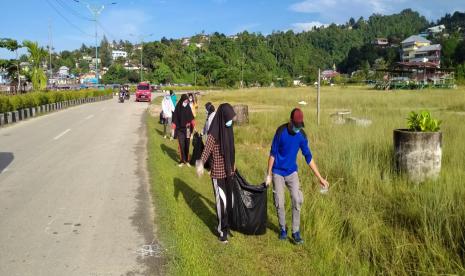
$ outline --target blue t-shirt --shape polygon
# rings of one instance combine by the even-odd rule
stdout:
[[[305,134],[301,131],[295,134],[291,134],[286,126],[283,126],[279,128],[274,137],[271,148],[270,155],[275,158],[274,164],[272,170],[273,173],[283,176],[287,176],[297,171],[298,169],[296,162],[297,154],[300,149],[305,158],[308,165],[312,159],[312,154],[310,149],[308,145],[308,140]]]

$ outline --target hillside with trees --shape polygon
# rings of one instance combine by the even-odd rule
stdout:
[[[452,15],[447,14],[436,22],[429,22],[425,17],[409,8],[397,14],[389,15],[374,14],[368,18],[350,19],[344,24],[338,25],[334,24],[299,33],[291,31],[277,31],[267,35],[245,32],[232,36],[216,33],[206,35],[202,33],[191,37],[187,43],[182,39],[171,39],[163,38],[159,41],[148,42],[143,45],[143,54],[144,78],[154,83],[185,83],[210,86],[239,87],[242,79],[244,86],[267,86],[271,84],[278,86],[289,86],[295,78],[305,83],[311,83],[316,79],[318,69],[335,69],[348,77],[352,76],[351,81],[360,81],[375,77],[372,72],[377,69],[385,69],[400,59],[400,42],[407,37],[424,31],[429,27],[442,23],[447,27],[443,34],[428,38],[434,42],[442,44],[443,48],[442,66],[455,69],[459,79],[465,80],[465,13],[456,12]],[[139,67],[141,47],[128,41],[109,41],[104,36],[99,47],[101,63],[107,70],[102,80],[106,83],[119,83],[136,82],[140,79],[138,71],[129,67]],[[53,71],[62,66],[68,66],[73,74],[80,74],[88,72],[93,69],[89,60],[83,57],[95,57],[95,47],[82,45],[79,49],[53,54],[52,61]],[[111,51],[116,49],[128,52],[128,58],[112,61]],[[388,47],[380,47],[372,43],[376,38],[385,38],[390,42]],[[15,74],[14,64],[8,61],[1,61],[0,65]]]

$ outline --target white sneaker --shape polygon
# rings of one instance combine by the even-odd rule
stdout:
[[[187,167],[191,167],[192,166],[188,163],[186,163]]]
[[[178,163],[178,167],[183,167],[184,165],[184,163],[180,163],[179,165]]]
[[[164,138],[165,139],[168,137],[165,135]]]

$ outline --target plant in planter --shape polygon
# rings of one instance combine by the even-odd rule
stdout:
[[[408,129],[398,129],[394,130],[394,153],[395,165],[398,172],[406,174],[410,180],[417,183],[422,182],[428,179],[436,179],[439,175],[441,167],[442,151],[442,132],[440,132],[440,127],[441,121],[434,119],[428,111],[422,111],[418,113],[412,111],[407,119],[408,125]]]

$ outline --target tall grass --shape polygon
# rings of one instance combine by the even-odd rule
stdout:
[[[465,135],[464,114],[453,107],[465,105],[465,93],[464,89],[384,92],[358,88],[332,88],[322,90],[322,121],[320,126],[316,125],[315,88],[289,89],[261,89],[212,93],[203,98],[201,102],[212,101],[216,106],[222,102],[249,104],[250,125],[235,127],[237,167],[251,183],[262,183],[271,141],[276,128],[288,120],[290,111],[303,99],[309,104],[303,107],[305,115],[306,130],[314,157],[322,172],[332,184],[328,195],[320,195],[315,179],[306,167],[303,157],[298,157],[300,179],[304,196],[301,231],[305,241],[303,247],[277,241],[277,221],[271,189],[268,194],[269,232],[260,238],[236,234],[227,247],[218,244],[210,230],[216,223],[213,206],[212,190],[207,176],[199,180],[189,168],[178,169],[168,153],[175,157],[175,144],[163,140],[155,129],[154,120],[149,121],[149,150],[153,189],[162,237],[172,255],[171,274],[274,274],[306,275],[313,274],[348,274],[363,275],[382,274],[397,275],[420,274],[465,274],[465,145],[462,140]],[[442,130],[444,134],[442,172],[439,180],[416,185],[392,172],[392,129],[405,127],[408,111],[430,109],[435,117],[443,121]],[[341,109],[351,109],[352,116],[367,118],[374,122],[370,127],[365,128],[354,125],[334,125],[329,114]],[[290,223],[290,200],[287,196],[287,218]],[[182,196],[176,197],[176,189],[182,189]],[[203,122],[204,112],[200,112],[199,121]]]

